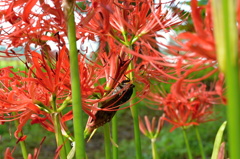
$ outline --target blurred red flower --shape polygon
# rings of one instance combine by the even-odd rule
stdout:
[[[197,57],[204,57],[213,61],[216,61],[216,53],[214,37],[213,32],[213,25],[211,9],[210,2],[205,6],[199,6],[197,0],[192,0],[191,3],[191,16],[195,30],[195,32],[184,32],[178,35],[177,39],[181,39],[184,41],[181,45],[181,47],[187,51],[191,51],[193,53],[189,55]],[[203,10],[205,13],[203,18],[202,14]]]
[[[164,97],[162,101],[163,110],[166,115],[164,119],[173,125],[172,129],[171,130],[172,132],[175,128],[182,127],[186,127],[194,125],[198,125],[201,123],[210,121],[215,119],[211,116],[213,113],[213,105],[219,104],[221,103],[221,99],[218,95],[218,93],[214,90],[209,89],[206,84],[200,83],[184,83],[181,81],[179,81],[174,84],[173,84],[171,88],[171,92]]]

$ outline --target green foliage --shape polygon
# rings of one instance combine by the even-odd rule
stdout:
[[[24,70],[25,68],[25,67],[24,63],[19,60],[8,60],[10,61],[5,60],[1,60],[0,64],[0,68],[3,68],[9,66],[13,66],[15,71],[20,70]]]
[[[39,159],[49,158],[53,158],[54,153],[56,146],[54,138],[54,133],[50,132],[47,131],[38,125],[39,124],[31,125],[29,122],[24,129],[23,131],[26,136],[27,134],[26,142],[27,148],[29,151],[29,153],[33,154],[34,150],[34,148],[39,148],[41,142],[44,137],[46,137],[45,141],[43,143],[42,147],[40,151],[40,155]],[[16,144],[17,140],[14,136],[15,127],[13,123],[5,123],[4,125],[0,125],[0,134],[1,138],[0,143],[0,158],[4,158],[3,157],[6,147],[10,147],[12,150],[15,146],[16,148],[14,152],[13,155],[15,158],[22,158],[21,150],[19,144]]]

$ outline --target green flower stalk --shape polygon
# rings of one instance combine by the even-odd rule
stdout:
[[[137,159],[141,159],[142,157],[141,142],[140,133],[139,124],[138,113],[139,115],[137,105],[132,104],[137,102],[135,96],[136,98],[136,90],[134,89],[132,94],[133,100],[130,101],[130,105],[132,105],[134,106],[130,107],[132,116],[133,117],[134,129],[134,133],[136,153],[136,157]],[[131,72],[129,76],[129,79],[132,80],[134,75],[133,76],[133,72]],[[129,68],[129,70],[133,69],[133,63],[130,63]]]
[[[105,155],[105,159],[111,159],[111,147],[110,144],[111,146],[110,142],[111,144],[110,140],[111,136],[110,138],[110,130],[108,122],[107,125],[106,123],[103,127],[104,131],[104,141]]]
[[[236,19],[237,11],[237,0],[230,1],[226,0],[212,0],[212,6],[214,25],[214,33],[219,64],[221,70],[225,75],[226,80],[227,96],[227,106],[228,128],[230,155],[231,159],[240,159],[240,153],[239,149],[240,145],[240,113],[239,115],[240,109],[239,105],[240,101],[240,90],[239,67],[239,62],[238,41],[238,37],[237,22],[237,17]]]
[[[147,116],[144,116],[145,125],[143,122],[141,119],[140,117],[139,119],[139,123],[140,131],[151,140],[152,154],[153,159],[160,159],[160,158],[157,152],[156,144],[156,140],[159,135],[164,123],[164,121],[163,119],[165,115],[163,113],[162,117],[160,117],[157,124],[156,123],[156,119],[157,118],[153,117],[151,123],[149,120]],[[157,126],[155,129],[156,124]]]
[[[113,147],[113,159],[118,159],[118,145],[117,147],[118,141],[118,116],[117,114],[113,117],[112,122],[112,135],[113,141],[115,144]]]
[[[191,150],[188,139],[186,132],[186,130],[183,126],[182,129],[182,130],[185,142],[188,154],[188,159],[193,159],[192,153]]]
[[[55,135],[56,139],[56,141],[58,148],[61,147],[60,152],[60,158],[62,159],[66,158],[68,153],[70,150],[69,142],[64,141],[66,140],[66,139],[63,134],[62,132],[61,121],[60,122],[61,118],[61,114],[57,112],[56,100],[56,96],[57,95],[53,94],[51,100],[51,104],[53,108],[53,110],[51,114],[54,126]]]
[[[27,159],[28,154],[25,141],[20,141],[19,143],[20,145],[23,158],[23,159]],[[16,128],[17,128],[19,124],[19,121],[17,120],[14,121]],[[19,134],[21,136],[23,136],[22,130]],[[13,115],[17,114],[13,112]]]
[[[72,97],[73,112],[74,120],[73,118],[74,130],[75,141],[76,151],[76,159],[83,159],[86,157],[85,154],[85,148],[84,133],[83,116],[81,94],[81,90],[79,74],[78,66],[78,57],[76,43],[76,31],[74,17],[74,9],[75,1],[73,0],[64,0],[63,3],[64,12],[66,20],[68,32],[69,47],[70,55],[70,63],[71,77]]]
[[[195,126],[194,127],[196,134],[199,146],[200,151],[201,153],[202,159],[206,159],[206,157],[202,143],[201,137],[199,133],[198,128],[199,127]]]

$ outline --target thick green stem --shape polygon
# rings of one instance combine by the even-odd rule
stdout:
[[[237,0],[228,1],[230,0],[213,0],[212,5],[214,21],[214,34],[216,43],[216,47],[218,56],[218,61],[221,69],[225,74],[226,79],[227,97],[228,106],[227,107],[228,131],[229,145],[230,151],[229,149],[231,159],[240,159],[240,153],[239,149],[240,145],[240,109],[239,105],[240,101],[240,91],[239,66],[238,39],[238,35],[237,25],[239,25],[236,20],[237,10]]]
[[[155,138],[151,139],[152,155],[152,158],[155,159],[160,159],[160,158],[157,152],[156,143],[156,138]]]
[[[228,105],[227,107],[228,129],[230,152],[230,158],[233,159],[239,159],[240,157],[240,153],[239,149],[240,145],[240,105],[239,107],[240,101],[240,89],[239,68],[238,45],[237,37],[238,35],[236,17],[237,12],[236,11],[237,2],[235,1],[224,0],[223,8],[224,16],[224,21],[225,19],[224,25],[226,37],[225,41],[226,45],[225,51],[226,57],[226,79],[227,93]]]
[[[118,129],[117,129],[118,127],[117,116],[118,118],[117,114],[118,113],[116,113],[112,120],[112,134],[113,142],[116,144],[118,144]],[[118,147],[119,146],[115,145],[113,147],[113,159],[118,159]]]
[[[195,126],[194,127],[196,134],[199,146],[200,151],[201,153],[202,159],[206,159],[206,157],[203,147],[201,137],[199,133],[198,128],[199,127]]]
[[[26,146],[25,141],[20,141],[19,143],[20,145],[23,158],[26,159],[28,158],[28,154]],[[19,122],[20,121],[16,120],[13,122],[15,123],[15,127],[17,128],[19,124]],[[23,136],[22,130],[19,134],[19,136]],[[16,115],[15,111],[14,113],[13,111],[13,115]]]
[[[185,128],[182,128],[182,130],[185,142],[188,154],[188,159],[193,159],[192,154],[188,140]]]
[[[77,47],[76,44],[76,31],[74,17],[74,9],[75,1],[73,0],[65,0],[63,1],[63,5],[66,21],[67,19],[68,37],[69,42],[70,60],[71,81],[72,95],[72,101],[73,115],[74,135],[75,139],[76,155],[76,159],[83,159],[86,157],[85,154],[85,148],[84,133],[83,114],[82,107],[81,90],[79,72]]]
[[[105,155],[105,159],[111,159],[111,148],[110,144],[111,146],[110,135],[110,130],[108,122],[107,124],[106,124],[103,126],[104,130],[104,141]]]

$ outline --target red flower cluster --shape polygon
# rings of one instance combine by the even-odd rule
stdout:
[[[213,106],[221,103],[221,98],[216,94],[218,93],[214,90],[209,90],[205,84],[201,83],[186,83],[178,82],[171,86],[171,93],[167,94],[166,97],[163,98],[162,102],[163,110],[166,115],[165,120],[169,122],[173,125],[172,132],[175,128],[180,127],[185,127],[194,125],[198,125],[201,123],[213,120],[213,116],[212,118],[211,115],[213,112]]]
[[[200,13],[203,8],[197,7],[197,0],[192,0],[192,16],[196,33],[181,33],[177,39],[187,39],[182,48],[169,46],[169,53],[162,53],[157,46],[163,44],[155,38],[164,37],[164,33],[157,32],[162,30],[168,33],[171,27],[180,23],[181,12],[175,12],[163,8],[161,3],[155,3],[151,0],[127,0],[123,1],[103,0],[93,0],[80,3],[85,7],[81,7],[77,2],[75,11],[76,19],[76,36],[79,43],[88,40],[97,41],[99,38],[99,47],[97,51],[86,54],[78,53],[78,60],[80,73],[83,109],[90,117],[89,123],[98,123],[95,120],[100,111],[111,111],[110,116],[124,103],[120,101],[115,97],[124,98],[122,101],[126,102],[130,97],[126,97],[123,92],[132,92],[134,81],[137,97],[143,99],[148,95],[152,95],[151,100],[160,103],[166,115],[165,119],[174,125],[173,129],[182,126],[196,125],[203,122],[209,121],[209,117],[212,112],[212,106],[220,101],[223,92],[221,80],[216,91],[209,89],[199,81],[210,76],[217,71],[217,66],[209,5],[207,7],[205,21],[201,18]],[[19,120],[20,124],[15,134],[16,138],[27,120],[40,124],[49,131],[54,131],[52,117],[54,113],[61,113],[61,127],[65,129],[65,122],[72,119],[72,110],[62,113],[63,109],[71,105],[71,92],[70,73],[67,33],[64,14],[61,7],[61,1],[55,0],[46,1],[42,0],[34,0],[28,1],[24,0],[14,1],[1,1],[0,14],[6,27],[0,28],[0,44],[7,47],[2,57],[19,57],[25,55],[27,71],[14,72],[10,67],[0,69],[0,122]],[[167,95],[156,96],[150,92],[150,84],[155,82],[169,82],[169,78],[177,81],[172,87],[171,92]],[[202,77],[196,77],[197,72],[209,68],[213,68]],[[129,87],[121,89],[122,80],[131,79]],[[24,54],[17,52],[11,48],[22,47]],[[115,100],[119,105],[109,102]],[[103,120],[100,125],[107,121]],[[93,124],[94,128],[98,126]]]

